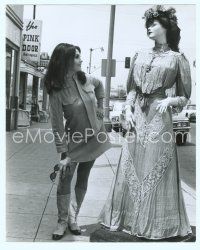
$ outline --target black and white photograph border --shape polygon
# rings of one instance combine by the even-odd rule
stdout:
[[[199,249],[200,203],[200,192],[198,182],[200,173],[199,114],[200,101],[196,93],[200,93],[200,70],[197,58],[200,58],[200,32],[197,25],[200,21],[200,1],[147,1],[143,0],[107,1],[28,0],[24,1],[16,0],[10,1],[2,0],[0,4],[0,16],[1,30],[0,34],[1,72],[2,91],[1,96],[1,169],[1,194],[0,249],[33,248],[64,249],[109,248],[121,249],[166,247]]]

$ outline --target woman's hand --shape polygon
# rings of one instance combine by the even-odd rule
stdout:
[[[60,171],[60,173],[63,179],[65,176],[65,172],[67,167],[71,162],[71,158],[69,157],[67,157],[61,160],[60,161],[59,165]]]
[[[97,108],[96,112],[97,114],[97,118],[100,120],[104,118],[104,112],[103,108]]]
[[[166,112],[167,108],[171,105],[170,100],[171,102],[171,98],[168,97],[162,100],[157,101],[158,103],[157,108],[156,106],[156,110],[159,110],[160,113],[162,113]]]

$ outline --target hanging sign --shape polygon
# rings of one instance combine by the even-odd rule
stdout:
[[[41,39],[42,22],[41,20],[29,19],[25,19],[24,21],[23,19],[24,25],[23,24],[22,43],[22,59],[39,63],[40,59],[40,55]]]

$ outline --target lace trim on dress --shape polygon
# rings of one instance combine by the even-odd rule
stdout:
[[[173,157],[173,152],[172,148],[168,147],[170,148],[165,148],[162,155],[161,156],[158,160],[155,166],[151,172],[143,179],[143,186],[142,197],[144,198],[156,187],[163,176],[165,172],[170,164],[171,160]]]
[[[126,182],[130,192],[131,197],[133,198],[134,204],[133,218],[133,222],[136,226],[137,217],[139,213],[139,211],[141,200],[141,195],[142,185],[139,180],[136,173],[133,159],[129,153],[128,144],[124,142],[123,146],[122,147],[122,155],[121,162],[122,172],[124,176]]]
[[[156,187],[163,176],[170,163],[174,153],[174,149],[173,147],[169,147],[165,148],[162,154],[159,158],[157,162],[154,167],[148,175],[140,182],[137,176],[134,165],[134,161],[132,157],[129,152],[128,145],[125,141],[123,144],[121,161],[122,171],[126,181],[127,181],[130,191],[131,194],[133,198],[136,198],[140,192],[141,190],[141,197],[142,199],[146,197],[154,187]]]
[[[130,194],[133,199],[134,205],[133,218],[133,222],[136,226],[138,214],[139,216],[140,207],[142,200],[146,198],[159,183],[163,177],[166,171],[170,165],[171,160],[173,157],[174,149],[173,147],[169,147],[165,148],[162,154],[159,158],[155,166],[145,178],[140,182],[137,176],[136,171],[134,165],[134,161],[131,155],[130,155],[127,142],[124,141],[122,148],[122,156],[120,164],[121,164],[122,172],[130,192]]]

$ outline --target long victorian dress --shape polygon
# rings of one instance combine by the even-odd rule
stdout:
[[[150,239],[159,239],[177,236],[184,236],[190,234],[191,230],[184,203],[179,174],[179,165],[174,133],[173,134],[172,113],[173,108],[180,112],[187,102],[191,94],[191,80],[190,69],[188,61],[183,53],[176,52],[169,50],[156,54],[153,49],[145,51],[137,52],[133,58],[129,73],[127,85],[129,88],[127,98],[127,104],[131,104],[135,120],[135,127],[132,133],[127,133],[123,145],[116,173],[113,180],[107,200],[99,216],[98,221],[108,229],[114,231],[121,230],[133,235],[144,237]],[[173,107],[168,107],[166,112],[160,113],[156,108],[158,104],[157,101],[165,98],[168,96],[174,97],[178,104]]]

